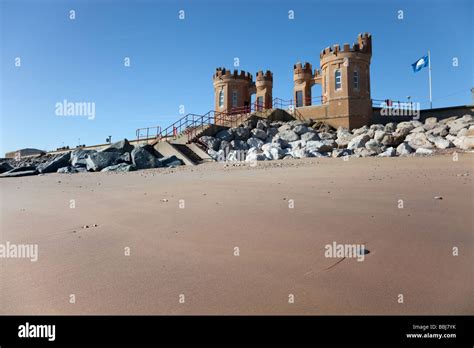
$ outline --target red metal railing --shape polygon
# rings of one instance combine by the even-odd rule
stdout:
[[[154,126],[152,127],[140,128],[136,130],[136,134],[137,140],[138,142],[141,138],[143,140],[151,138],[155,138],[159,135],[161,131],[161,127],[159,126]]]
[[[301,118],[293,99],[288,100],[284,100],[280,98],[274,98],[268,107],[261,103],[256,102],[240,107],[234,108],[225,112],[221,112],[212,110],[203,115],[193,114],[188,114],[179,119],[166,128],[162,129],[159,126],[136,129],[137,139],[155,137],[158,141],[174,139],[186,134],[188,142],[194,139],[199,131],[203,130],[204,126],[215,124],[230,127],[238,126],[252,115],[252,113],[262,111],[274,109],[289,109],[292,114],[298,118]],[[324,96],[307,98],[304,105],[315,105],[324,103]]]

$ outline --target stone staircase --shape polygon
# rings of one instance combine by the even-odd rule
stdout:
[[[211,111],[203,115],[187,115],[168,127],[155,139],[150,143],[158,152],[164,156],[175,156],[179,158],[187,165],[194,165],[208,161],[212,161],[211,157],[206,152],[205,148],[198,143],[198,139],[203,136],[215,136],[219,131],[233,127],[237,127],[251,118],[274,120],[289,120],[295,118],[285,111],[280,109],[265,109],[263,110],[258,110],[244,114],[227,114]]]

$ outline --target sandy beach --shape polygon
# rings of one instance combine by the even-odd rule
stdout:
[[[348,160],[324,158],[259,162],[257,167],[224,165],[216,163],[124,173],[105,173],[53,174],[0,180],[1,198],[1,226],[0,243],[38,244],[38,260],[3,258],[0,263],[0,314],[387,314],[472,314],[474,310],[473,266],[474,262],[473,204],[473,154],[460,154],[457,162],[449,154],[425,158],[352,158]],[[363,261],[325,257],[325,246],[334,242],[364,244],[369,252]],[[459,256],[453,256],[453,247],[459,248]],[[399,303],[399,294],[403,294],[403,303]],[[295,303],[288,303],[292,294]],[[70,303],[72,293],[76,303]]]

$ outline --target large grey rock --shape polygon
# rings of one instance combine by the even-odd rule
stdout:
[[[3,173],[7,172],[15,168],[12,166],[7,162],[3,162],[1,163],[0,164],[0,174]]]
[[[397,124],[392,122],[388,123],[387,123],[384,128],[384,131],[389,132],[394,132],[396,130],[397,126]]]
[[[242,140],[246,141],[249,138],[250,134],[250,129],[247,127],[246,127],[240,126],[242,127],[232,128],[232,132],[234,133],[234,139],[237,140]]]
[[[285,148],[290,147],[292,146],[286,141],[282,139],[278,136],[278,135],[274,137],[271,142],[272,143],[281,148]]]
[[[340,147],[347,147],[349,143],[354,137],[354,135],[344,128],[339,128],[337,131],[337,135],[336,142],[339,146]]]
[[[286,140],[284,141],[290,142],[295,141],[300,139],[299,135],[293,131],[291,130],[285,130],[287,131],[280,132],[278,133],[281,139]]]
[[[219,147],[219,150],[225,151],[226,153],[230,151],[231,147],[230,144],[230,142],[225,140],[222,140]]]
[[[215,150],[215,151],[219,150],[219,145],[220,147],[221,140],[211,136],[203,136],[199,138],[200,143],[201,142],[209,149]]]
[[[230,129],[226,129],[218,132],[215,137],[218,139],[223,140],[221,141],[226,141],[230,142],[234,138],[234,134]]]
[[[353,155],[353,150],[347,149],[333,149],[332,156],[333,157],[335,158],[349,156]]]
[[[399,141],[403,141],[405,137],[416,129],[418,130],[415,132],[423,131],[425,130],[421,127],[413,128],[413,129],[409,127],[400,127],[402,128],[397,128],[395,132],[392,133],[394,139],[398,139]]]
[[[396,153],[401,156],[406,156],[410,154],[414,151],[409,145],[408,143],[404,142],[403,141],[396,149]]]
[[[369,139],[365,144],[366,149],[370,150],[377,153],[378,154],[382,153],[382,145],[374,139]]]
[[[38,164],[37,170],[41,173],[48,173],[57,172],[58,168],[64,167],[68,165],[71,157],[71,153],[69,151],[68,153],[60,154],[55,157],[51,160],[46,162],[39,165]]]
[[[437,118],[435,117],[430,117],[426,119],[423,126],[425,130],[430,130],[436,127],[438,122]]]
[[[459,131],[460,131],[465,128],[467,128],[472,124],[474,123],[473,118],[471,115],[464,115],[463,117],[447,122],[447,126],[449,127],[449,134],[453,135],[457,135]]]
[[[265,140],[267,137],[267,133],[266,131],[261,129],[256,128],[251,131],[253,137],[263,140]]]
[[[373,124],[368,128],[375,131],[380,130],[384,131],[382,130],[384,130],[384,126],[381,124]]]
[[[131,153],[127,152],[123,152],[117,160],[116,162],[117,164],[121,163],[132,164]]]
[[[453,145],[450,141],[442,137],[437,137],[431,136],[433,137],[428,138],[433,144],[434,142],[435,147],[439,149],[446,149],[452,147]]]
[[[77,173],[79,172],[77,168],[75,167],[70,166],[66,166],[66,167],[59,168],[57,171],[57,173],[70,174]]]
[[[239,140],[235,139],[231,141],[230,144],[232,150],[247,150],[248,148],[246,141],[242,140]]]
[[[463,150],[470,150],[474,149],[474,136],[462,136],[457,139],[458,147]]]
[[[131,152],[134,148],[134,146],[130,144],[128,140],[127,139],[123,139],[123,140],[118,141],[111,144],[107,147],[101,150],[103,152],[121,152],[119,153]]]
[[[267,132],[267,137],[273,137],[278,134],[278,128],[272,127],[271,127],[267,129],[266,134]]]
[[[86,167],[88,171],[99,171],[106,167],[116,164],[122,154],[119,152],[95,152],[87,155],[86,162]],[[133,150],[132,153],[133,155]]]
[[[291,154],[292,157],[297,158],[302,158],[313,157],[313,156],[310,152],[303,148],[296,148],[298,149],[293,149],[290,154]]]
[[[320,138],[317,133],[313,131],[314,132],[308,132],[301,135],[301,140],[306,142],[311,141],[315,141],[320,140]],[[322,132],[321,134],[323,134]]]
[[[441,136],[444,137],[448,135],[449,133],[449,131],[447,125],[440,125],[436,126],[426,132],[427,135]]]
[[[353,129],[353,131],[352,132],[354,136],[356,136],[367,133],[369,129],[368,126],[364,125],[364,126],[359,128]]]
[[[364,147],[361,147],[354,149],[354,157],[366,157],[373,156],[377,155],[377,153]]]
[[[304,147],[306,143],[305,142],[301,140],[299,140],[292,142],[288,143],[288,146],[292,149],[297,149],[302,148]]]
[[[405,139],[408,143],[413,149],[423,148],[427,148],[428,149],[433,148],[434,145],[428,139],[425,133],[410,133]]]
[[[256,125],[256,129],[257,129],[265,131],[268,129],[269,125],[267,121],[265,120],[258,120],[257,124]]]
[[[336,135],[335,133],[325,132],[320,132],[319,134],[318,132],[318,137],[322,140],[334,140],[336,139]]]
[[[21,167],[15,168],[7,172],[0,174],[0,178],[14,177],[18,177],[36,175],[38,174],[38,172],[34,166],[30,166],[26,167]]]
[[[433,150],[425,148],[419,147],[418,149],[417,147],[415,154],[418,155],[422,156],[431,155],[433,154]]]
[[[449,134],[453,135],[457,135],[462,129],[467,129],[469,126],[469,124],[457,120],[448,124],[449,130]]]
[[[416,133],[425,132],[425,128],[423,126],[419,126],[419,127],[414,128],[409,132],[412,133]]]
[[[365,147],[365,143],[371,138],[366,134],[361,134],[356,136],[350,140],[347,146],[348,149],[355,149],[363,147]]]
[[[459,118],[457,117],[459,116],[451,116],[453,117],[446,118],[438,121],[438,125],[446,125],[452,121],[453,121]]]
[[[392,147],[388,147],[388,148],[377,156],[382,157],[392,157],[396,156],[396,149]]]
[[[381,142],[386,134],[387,133],[383,130],[376,130],[374,133],[374,137],[373,137],[375,141],[380,142]]]
[[[296,134],[301,135],[310,131],[310,130],[306,125],[302,124],[298,125],[296,125],[293,129],[293,130]]]
[[[286,131],[291,130],[292,126],[288,123],[282,125],[278,128],[278,132],[281,133]]]
[[[70,161],[72,166],[77,167],[86,167],[86,159],[89,154],[95,153],[97,152],[96,150],[76,149],[71,152],[71,159]]]
[[[247,145],[251,148],[253,147],[257,149],[261,149],[261,148],[264,144],[264,143],[261,139],[253,137],[252,137],[247,140]]]
[[[256,148],[250,148],[246,155],[245,161],[248,162],[263,161],[267,159],[264,154],[258,152]]]
[[[113,165],[102,169],[101,172],[126,172],[133,171],[135,170],[135,166],[130,164],[125,163],[121,163],[119,164]]]
[[[263,154],[267,159],[272,160],[277,160],[282,158],[285,153],[281,148],[274,146],[275,147],[271,147],[263,152]]]
[[[404,121],[406,122],[401,122],[397,124],[396,129],[396,130],[405,129],[406,129],[408,133],[412,131],[415,127],[412,122],[413,121]]]
[[[308,151],[313,152],[331,152],[335,146],[335,143],[331,141],[310,141],[306,142],[305,147]]]
[[[172,156],[168,156],[160,158],[159,161],[162,164],[159,166],[169,167],[173,166],[173,167],[182,165],[183,163],[183,161],[174,155],[170,155]]]
[[[131,153],[132,157],[132,163],[135,165],[136,169],[145,169],[161,167],[164,165],[162,163],[148,147],[135,147]],[[102,166],[101,169],[107,167],[108,166]],[[108,165],[114,164],[113,162]]]

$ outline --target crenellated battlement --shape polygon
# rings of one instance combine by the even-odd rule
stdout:
[[[305,62],[303,65],[301,62],[299,62],[294,65],[294,74],[311,74],[312,76],[312,66],[309,62]]]
[[[263,71],[258,71],[256,75],[256,81],[273,81],[273,74],[270,70],[266,70],[265,74]]]
[[[351,45],[345,42],[341,50],[340,44],[336,44],[331,47],[327,47],[321,51],[320,55],[320,59],[323,59],[331,55],[337,55],[341,52],[348,53],[352,52],[357,53],[369,54],[370,56],[372,53],[372,38],[370,33],[360,33],[357,38],[357,42]]]
[[[213,76],[213,80],[219,79],[222,80],[226,79],[245,80],[252,82],[253,78],[252,74],[242,70],[243,71],[234,70],[232,71],[222,67],[218,67],[220,68],[216,68],[216,72]]]

